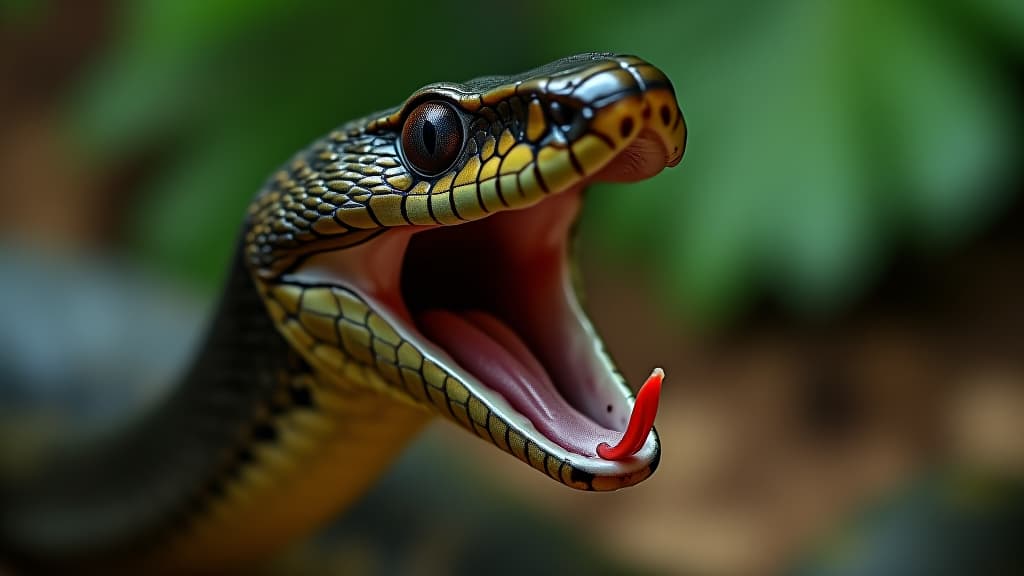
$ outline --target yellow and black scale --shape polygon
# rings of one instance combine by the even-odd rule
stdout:
[[[686,128],[671,83],[661,71],[638,57],[583,53],[519,75],[428,85],[391,110],[347,123],[298,155],[270,179],[251,205],[221,304],[197,359],[172,397],[109,443],[52,465],[42,476],[0,492],[0,553],[32,567],[101,566],[115,570],[145,566],[170,572],[215,571],[243,566],[320,524],[357,499],[431,417],[440,414],[561,483],[583,490],[611,490],[637,483],[653,473],[658,461],[657,435],[652,432],[648,458],[634,469],[612,475],[597,475],[556,456],[483,400],[453,371],[418,348],[389,317],[350,287],[306,279],[294,272],[312,256],[342,250],[372,250],[393,231],[425,226],[456,225],[503,211],[522,209],[586,182],[644,130],[661,138],[674,164],[683,154]],[[430,114],[443,123],[445,114],[463,123],[465,137],[451,166],[429,176],[412,166],[402,145],[402,128]],[[440,134],[436,147],[454,146]],[[633,396],[622,382],[623,396]]]

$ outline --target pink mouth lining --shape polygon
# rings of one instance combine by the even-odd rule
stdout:
[[[639,393],[626,430],[622,432],[605,428],[570,405],[559,392],[542,364],[514,330],[492,314],[476,310],[457,313],[448,310],[432,309],[419,313],[417,322],[425,336],[443,348],[461,365],[491,389],[500,394],[518,411],[527,417],[544,436],[568,451],[587,456],[613,460],[626,460],[642,448],[652,428],[658,405],[663,372],[656,368]]]

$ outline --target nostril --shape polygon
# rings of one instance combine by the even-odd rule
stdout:
[[[671,119],[671,112],[667,105],[662,105],[660,109],[660,113],[661,119],[663,123],[666,127],[670,125]]]
[[[620,134],[622,138],[626,138],[632,134],[634,127],[634,122],[632,117],[627,117],[622,120],[620,127]]]

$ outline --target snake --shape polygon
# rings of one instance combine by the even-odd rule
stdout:
[[[220,573],[244,569],[332,518],[360,497],[426,423],[437,417],[448,420],[559,483],[578,490],[609,491],[635,485],[652,475],[660,461],[660,440],[653,425],[663,373],[657,368],[636,395],[612,362],[583,307],[573,241],[586,186],[595,182],[636,182],[681,162],[687,129],[672,83],[663,71],[639,57],[586,52],[520,74],[425,84],[397,106],[345,123],[295,155],[267,179],[248,207],[219,301],[201,345],[173,391],[113,434],[54,460],[28,480],[0,483],[0,556],[31,570],[172,573]],[[645,202],[625,191],[609,191],[622,203]]]

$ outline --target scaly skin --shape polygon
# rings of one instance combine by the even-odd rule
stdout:
[[[142,567],[170,572],[220,572],[249,564],[329,519],[362,493],[431,417],[439,414],[563,484],[582,490],[612,490],[638,483],[655,471],[661,449],[653,429],[635,457],[614,463],[576,455],[569,456],[445,358],[425,348],[400,301],[397,276],[350,284],[314,273],[332,266],[353,279],[375,274],[351,262],[368,262],[427,227],[457,226],[502,212],[522,210],[552,197],[572,209],[584,184],[598,176],[643,134],[661,143],[665,165],[674,166],[682,156],[686,129],[670,81],[657,68],[636,57],[587,54],[562,60],[517,76],[428,85],[412,94],[402,105],[344,125],[299,154],[269,181],[250,206],[238,263],[208,347],[234,351],[228,362],[215,350],[208,350],[169,407],[136,430],[137,440],[103,453],[112,470],[100,472],[81,465],[58,467],[52,477],[77,477],[98,489],[79,494],[53,479],[13,496],[26,504],[14,515],[0,515],[0,536],[14,535],[14,550],[30,560],[65,555],[67,564],[86,562],[127,570]],[[428,177],[411,167],[400,143],[403,124],[417,105],[442,100],[457,108],[465,124],[466,143],[450,168]],[[172,477],[164,497],[111,527],[103,503]],[[18,531],[25,518],[102,527],[94,536]],[[166,440],[168,426],[224,418],[223,425],[178,446]],[[111,484],[117,463],[152,461],[154,450],[169,456],[142,466],[136,482]],[[281,336],[266,334],[263,324],[239,329],[238,319],[261,313]],[[236,294],[254,287],[262,306],[228,306]],[[584,317],[583,327],[610,373],[613,368]],[[224,394],[231,414],[210,409],[209,397]],[[173,451],[203,456],[176,468]],[[615,385],[628,408],[634,395],[620,378]],[[558,220],[551,226],[564,237],[571,222]],[[245,329],[269,342],[256,345],[246,340]],[[43,494],[45,485],[62,488],[60,497]],[[68,505],[79,497],[91,503],[79,509]],[[243,385],[256,378],[260,386]]]

